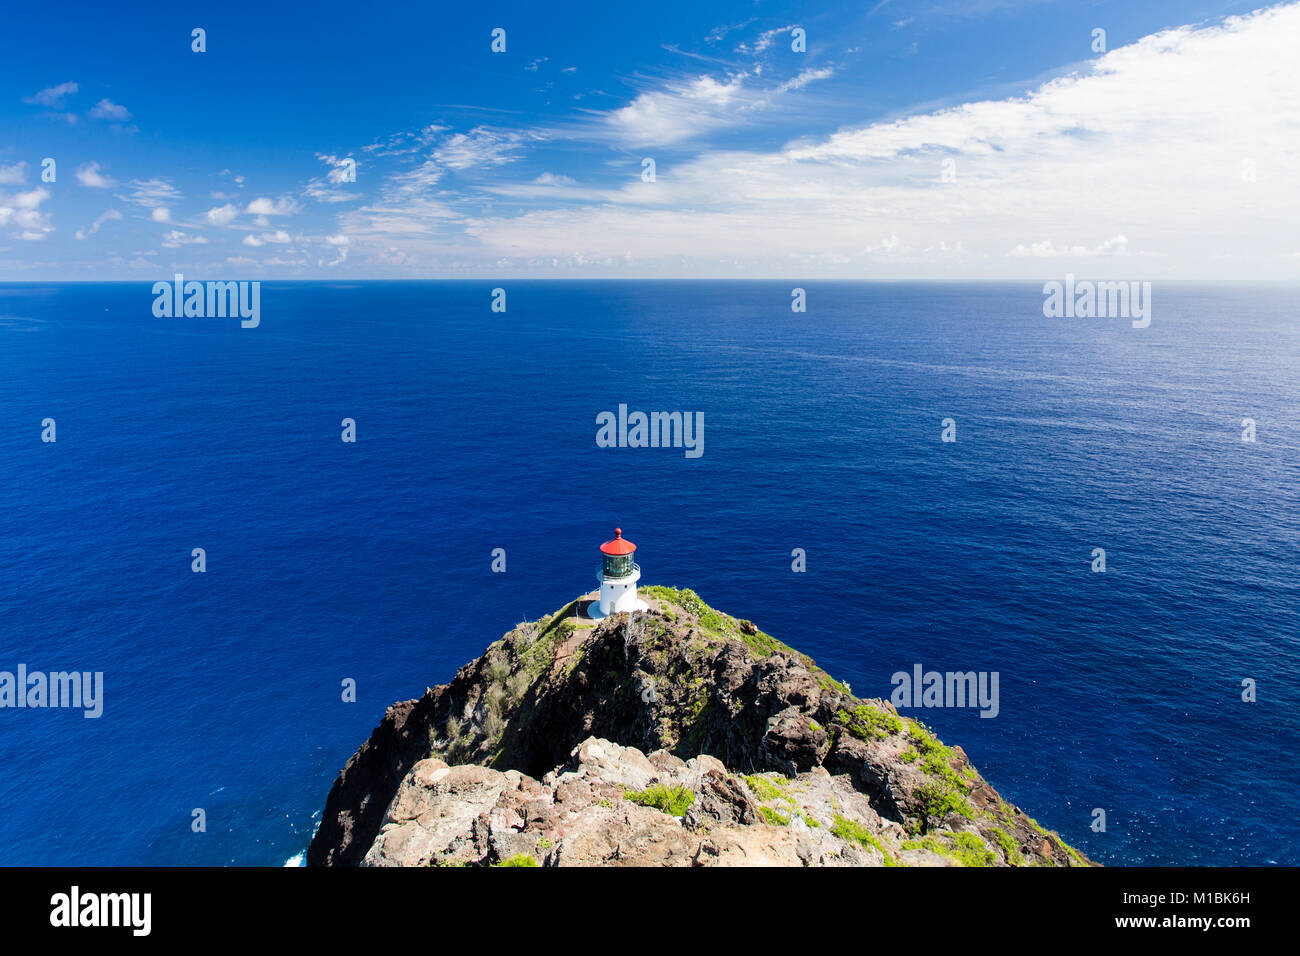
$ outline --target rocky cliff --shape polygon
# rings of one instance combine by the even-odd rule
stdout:
[[[950,747],[885,701],[859,699],[807,657],[744,622],[709,608],[691,590],[641,588],[651,611],[593,622],[584,617],[585,598],[540,621],[521,624],[459,671],[451,682],[393,707],[336,778],[306,858],[309,865],[1091,865],[1079,853],[1001,797],[975,770],[960,747]]]

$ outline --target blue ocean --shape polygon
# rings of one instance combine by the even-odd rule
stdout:
[[[969,707],[906,710],[963,750],[1003,796],[1104,864],[1300,865],[1300,326],[1294,285],[1154,284],[1151,327],[1135,330],[1126,318],[1044,318],[1042,285],[703,281],[262,283],[260,326],[213,318],[154,318],[150,283],[0,285],[0,669],[103,671],[103,716],[90,720],[77,709],[0,709],[0,864],[283,865],[305,851],[334,776],[391,704],[443,681],[516,623],[548,613],[594,586],[599,546],[618,525],[635,544],[645,582],[684,587],[808,653],[861,696],[889,696],[896,671],[997,671],[1001,695],[996,719]],[[597,447],[597,414],[628,409],[703,413],[703,450]],[[794,285],[807,289],[807,312],[791,312]],[[507,289],[507,312],[492,312],[492,288]],[[356,443],[341,441],[343,418],[356,420]],[[193,548],[205,549],[206,573],[191,571]],[[507,572],[492,573],[495,548],[506,550]],[[57,441],[42,442],[44,419],[57,422]],[[940,441],[949,417],[958,440]]]

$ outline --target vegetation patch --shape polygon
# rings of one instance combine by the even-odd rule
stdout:
[[[898,859],[889,851],[881,840],[863,825],[837,814],[835,814],[831,832],[836,836],[864,847],[873,848],[880,852],[887,867],[900,865]]]
[[[916,807],[922,819],[921,823],[927,825],[932,820],[940,822],[955,813],[967,819],[974,819],[974,810],[961,792],[942,782],[930,782],[919,787],[916,792]]]
[[[675,817],[682,817],[694,802],[694,793],[684,786],[672,787],[662,784],[655,784],[641,791],[624,791],[624,797],[630,801],[639,805],[654,808]]]
[[[979,836],[968,832],[962,832],[951,835],[950,839],[953,846],[953,855],[964,867],[985,867],[993,865],[997,860],[997,856]]]
[[[790,818],[779,813],[775,810],[766,806],[760,806],[760,811],[764,818],[769,824],[777,826],[786,826],[790,823]]]
[[[784,797],[783,789],[784,783],[780,786],[770,778],[756,774],[754,775],[746,775],[742,777],[751,790],[761,801],[776,800]]]
[[[728,639],[743,642],[758,658],[765,658],[778,651],[792,654],[805,664],[824,688],[847,695],[851,693],[850,688],[818,667],[812,658],[799,652],[747,622],[742,626],[741,622],[710,607],[692,589],[678,589],[657,585],[647,585],[638,590],[642,595],[656,599],[661,605],[660,610],[668,620],[676,622],[680,617],[668,604],[695,617],[698,623],[698,630],[712,643],[720,639]]]
[[[538,863],[530,854],[520,853],[494,864],[495,867],[537,867]]]
[[[833,716],[833,721],[851,735],[863,741],[869,741],[881,739],[903,732],[904,726],[900,718],[889,712],[869,704],[862,704],[855,707],[841,709]]]
[[[1006,831],[999,827],[992,827],[991,831],[994,838],[1003,852],[1005,858],[1009,865],[1019,866],[1023,864],[1023,859],[1019,847],[1016,842]]]
[[[909,762],[919,759],[921,769],[931,776],[937,778],[950,788],[962,793],[969,792],[974,771],[962,774],[953,765],[956,756],[952,749],[943,744],[932,732],[921,723],[908,719],[908,733],[910,741],[918,756]]]

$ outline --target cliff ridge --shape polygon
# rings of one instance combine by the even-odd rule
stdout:
[[[1080,853],[999,796],[957,747],[951,747],[886,701],[859,699],[806,656],[743,621],[712,609],[691,591],[649,586],[639,591],[651,610],[592,621],[583,614],[589,595],[538,621],[522,623],[457,672],[452,681],[393,707],[336,778],[307,856],[307,865],[1092,865]]]

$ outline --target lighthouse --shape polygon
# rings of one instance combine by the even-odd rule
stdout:
[[[598,578],[600,584],[599,599],[588,606],[588,615],[594,619],[601,619],[613,613],[648,610],[648,604],[637,597],[637,583],[640,578],[640,568],[632,559],[637,546],[622,537],[621,528],[615,528],[615,537],[601,545],[602,563]]]

